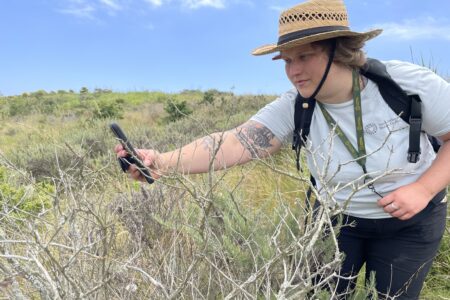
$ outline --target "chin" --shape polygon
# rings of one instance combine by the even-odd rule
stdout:
[[[296,88],[300,95],[304,98],[308,98],[314,93],[308,90],[304,90],[303,88],[303,90],[297,87]]]

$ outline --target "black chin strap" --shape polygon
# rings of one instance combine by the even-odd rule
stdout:
[[[336,39],[333,39],[332,42],[331,46],[329,59],[323,76],[319,84],[314,92],[310,97],[306,98],[305,98],[299,93],[301,101],[304,102],[308,103],[309,100],[316,100],[314,99],[319,92],[323,85],[328,75],[332,63],[334,59],[336,47]]]
[[[336,47],[336,39],[332,40],[329,58],[324,74],[319,84],[313,94],[309,98],[304,98],[299,91],[296,100],[298,102],[295,106],[297,111],[297,107],[302,107],[301,111],[301,115],[299,127],[297,129],[297,123],[294,131],[293,142],[292,147],[296,154],[296,160],[297,170],[300,170],[300,152],[303,141],[309,133],[309,129],[305,132],[303,132],[305,128],[305,119],[306,111],[309,109],[313,110],[315,105],[315,97],[319,92],[323,85],[328,75],[332,63],[334,59]],[[295,112],[298,113],[298,111]],[[312,117],[312,111],[311,114]]]

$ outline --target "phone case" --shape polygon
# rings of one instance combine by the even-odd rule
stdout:
[[[137,153],[120,127],[117,123],[111,123],[110,126],[111,130],[128,153],[128,156],[118,158],[119,164],[122,170],[126,173],[130,165],[132,164],[136,165],[138,169],[145,178],[148,183],[152,184],[154,181],[147,167],[146,168],[138,158]]]

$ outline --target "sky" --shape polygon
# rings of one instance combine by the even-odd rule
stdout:
[[[148,91],[178,92],[187,89],[215,89],[243,94],[279,94],[292,87],[284,74],[284,62],[271,60],[272,55],[252,56],[250,51],[262,45],[276,43],[278,30],[278,18],[281,11],[302,1],[272,0],[0,0],[0,96],[17,95],[38,90],[54,91],[71,89],[78,92],[81,87],[108,89],[119,92]],[[367,43],[365,49],[368,56],[383,60],[396,59],[425,64],[434,69],[444,78],[450,78],[450,0],[346,0],[351,29],[358,31],[364,31],[375,28],[385,29],[383,34]]]

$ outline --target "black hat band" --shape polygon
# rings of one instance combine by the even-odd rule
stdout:
[[[279,37],[277,44],[279,46],[294,40],[314,35],[328,32],[346,30],[350,30],[349,27],[345,26],[322,26],[324,27],[319,27],[302,30],[297,31],[286,34]]]

